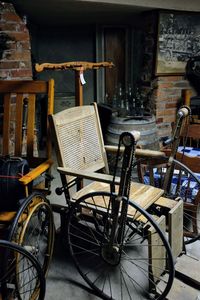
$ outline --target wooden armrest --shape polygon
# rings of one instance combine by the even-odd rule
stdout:
[[[76,171],[73,170],[73,169],[61,167],[58,167],[57,169],[59,173],[63,174],[77,177],[82,178],[98,181],[110,184],[113,182],[113,176],[111,175],[99,173],[90,172],[82,170]],[[116,177],[115,184],[119,184],[120,180],[120,178],[118,177]]]
[[[136,148],[135,153],[136,157],[143,157],[152,158],[150,157],[157,158],[164,157],[166,156],[165,152],[161,151],[152,150],[146,149],[140,149]],[[116,153],[118,149],[118,146],[112,145],[105,145],[105,150],[112,153]],[[124,150],[124,147],[120,147],[120,152],[121,154]]]
[[[150,157],[154,158],[157,158],[166,157],[166,154],[164,152],[160,151],[145,149],[136,149],[135,154],[136,157],[143,157],[152,158]]]
[[[47,170],[48,170],[53,163],[53,160],[50,159],[46,161],[41,164],[37,167],[32,170],[21,178],[20,177],[19,182],[23,184],[23,185],[27,185],[28,184],[39,176]]]
[[[160,150],[164,153],[165,153],[165,154],[168,158],[171,154],[171,149],[169,148],[164,148]]]
[[[106,151],[108,152],[115,153],[118,151],[118,146],[112,145],[106,145],[104,146]],[[120,148],[120,152],[121,154],[124,150],[125,149],[124,146],[121,146]]]

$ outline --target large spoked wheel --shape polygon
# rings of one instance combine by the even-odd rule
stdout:
[[[176,199],[180,197],[183,199],[184,205],[183,227],[184,237],[184,241],[186,245],[200,239],[200,178],[194,173],[184,165],[180,162],[176,160],[173,161],[173,172],[169,178],[168,185],[163,186],[166,179],[166,174],[168,159],[162,158],[164,159],[159,159],[159,162],[156,162],[155,158],[153,163],[149,161],[145,166],[143,163],[143,175],[139,177],[142,178],[141,182],[148,184],[152,184],[155,186],[165,189],[165,196],[171,199]],[[153,173],[154,180],[153,184],[150,178],[150,173]],[[150,171],[149,166],[151,166],[151,171]],[[140,166],[141,169],[142,162]]]
[[[46,199],[42,194],[35,194],[30,196],[28,200],[22,206],[18,212],[11,230],[9,240],[15,242],[20,245],[25,249],[35,256],[39,262],[45,275],[47,274],[48,268],[51,261],[53,251],[54,241],[54,227],[53,216],[51,208]]]
[[[37,300],[43,300],[45,296],[45,278],[39,263],[33,255],[20,246],[7,241],[0,240],[0,251],[1,255],[0,262],[0,299]]]
[[[96,192],[87,195],[78,200],[73,206],[69,213],[67,232],[69,247],[72,257],[79,272],[89,285],[102,297],[106,299],[164,299],[168,293],[172,285],[174,276],[174,267],[172,255],[169,245],[163,233],[156,223],[149,214],[133,202],[128,202],[128,216],[124,219],[123,230],[121,224],[122,217],[120,212],[113,242],[110,243],[112,237],[113,215],[111,207],[111,193]]]

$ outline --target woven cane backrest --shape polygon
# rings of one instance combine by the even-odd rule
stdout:
[[[18,81],[11,81],[0,81],[1,112],[0,119],[0,155],[22,156],[28,159],[30,166],[35,166],[51,156],[51,144],[49,138],[48,120],[47,116],[53,113],[54,87],[54,80],[44,81],[26,81],[22,80]],[[42,134],[41,129],[41,125],[45,127],[46,143],[43,148],[44,150],[40,151],[39,146],[39,136]],[[38,111],[38,105],[46,109]],[[37,120],[41,117],[40,121]]]
[[[64,167],[70,168],[76,170],[81,170],[96,171],[102,169],[104,169],[107,174],[108,172],[108,167],[100,125],[96,105],[89,105],[87,106],[82,106],[70,108],[58,113],[51,116],[50,117],[54,134],[56,151],[59,166]]]

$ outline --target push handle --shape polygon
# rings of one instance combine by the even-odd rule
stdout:
[[[140,139],[140,135],[141,135],[139,131],[131,131],[132,136],[133,135],[135,142],[136,142]]]
[[[122,142],[125,147],[129,147],[133,145],[140,139],[140,132],[138,131],[131,131],[129,132],[123,132],[120,137],[120,138]]]
[[[162,142],[163,146],[166,146],[172,144],[174,140],[174,138],[170,137],[172,138],[169,138]]]
[[[177,117],[183,118],[188,117],[186,116],[190,115],[191,110],[190,109],[188,106],[185,106],[179,109],[177,115],[179,116]]]

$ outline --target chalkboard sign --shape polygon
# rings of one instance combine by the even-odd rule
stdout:
[[[187,60],[192,56],[196,55],[200,50],[200,14],[196,13],[190,13],[160,12],[158,20],[158,33],[157,44],[156,65],[156,69],[155,71],[156,75],[184,74]]]

